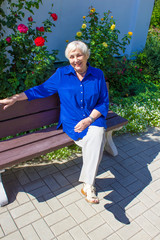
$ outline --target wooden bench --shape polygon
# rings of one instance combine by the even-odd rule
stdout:
[[[1,140],[0,143],[0,206],[6,205],[8,201],[3,185],[1,175],[5,168],[10,167],[14,165],[48,153],[57,149],[67,146],[71,145],[74,143],[72,139],[65,134],[62,129],[56,129],[56,126],[52,126],[48,128],[36,131],[31,133],[23,134],[23,132],[27,132],[30,130],[39,128],[46,125],[50,125],[58,122],[59,117],[60,107],[59,98],[57,94],[55,94],[46,98],[29,101],[25,101],[17,102],[13,105],[4,111],[1,104],[0,107],[0,139],[9,136],[14,136],[18,133],[22,133],[22,135],[17,137],[12,138],[7,140]],[[114,156],[118,154],[116,147],[113,142],[112,137],[112,132],[120,128],[128,122],[127,120],[119,116],[113,112],[109,110],[107,117],[107,123],[106,140],[107,138],[105,149],[107,151]]]

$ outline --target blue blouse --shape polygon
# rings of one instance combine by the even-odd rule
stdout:
[[[91,124],[94,126],[107,127],[105,118],[106,118],[108,112],[109,102],[108,93],[104,77],[103,72],[99,69],[92,67],[88,64],[87,72],[85,76],[82,81],[78,79],[74,69],[71,65],[59,68],[57,70],[49,79],[42,84],[29,89],[25,91],[29,101],[30,100],[47,97],[55,93],[58,93],[60,100],[60,115],[59,122],[57,128],[62,124],[64,132],[74,140],[77,140],[84,137],[88,131],[88,127],[80,133],[74,131],[74,127],[76,126],[78,122],[85,118],[89,116],[93,109],[98,110],[102,115]]]

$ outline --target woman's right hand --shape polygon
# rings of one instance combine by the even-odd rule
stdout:
[[[12,97],[8,97],[10,98],[7,98],[0,100],[0,104],[4,105],[3,106],[3,110],[7,109],[9,107],[15,103],[16,102],[16,98]]]
[[[0,104],[4,105],[3,108],[3,110],[7,109],[9,107],[14,104],[14,103],[18,101],[27,100],[28,99],[25,93],[23,92],[18,94],[17,94],[7,98],[0,100]]]

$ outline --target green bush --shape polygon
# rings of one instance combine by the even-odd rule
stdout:
[[[83,23],[80,30],[76,35],[75,39],[81,40],[88,44],[91,53],[89,61],[91,62],[92,66],[99,68],[104,72],[105,76],[108,76],[112,70],[112,66],[114,59],[115,56],[120,56],[120,54],[125,52],[126,46],[130,43],[131,35],[132,37],[132,32],[125,34],[123,38],[119,41],[119,36],[120,32],[116,27],[115,21],[113,17],[114,16],[110,16],[111,12],[109,10],[106,14],[106,11],[101,19],[99,15],[95,10],[96,9],[91,7],[89,11],[89,13],[87,17],[83,16]]]
[[[155,0],[155,2],[152,14],[150,25],[150,27],[154,27],[159,28],[160,26],[160,0]]]
[[[140,65],[141,65],[144,70],[144,75],[143,73],[144,79],[144,81],[147,82],[151,81],[156,84],[159,82],[160,76],[160,32],[154,29],[150,29],[148,33],[148,35],[145,47],[143,51],[142,52],[135,55],[136,57],[136,62]]]
[[[56,59],[57,51],[53,50],[52,53],[49,53],[45,44],[47,41],[46,33],[52,32],[52,27],[55,27],[54,21],[58,20],[57,19],[57,15],[55,13],[49,12],[49,18],[43,21],[43,26],[39,27],[36,27],[36,23],[32,17],[28,15],[28,21],[27,25],[23,25],[23,20],[25,16],[24,9],[27,9],[27,14],[34,14],[31,8],[36,7],[37,9],[42,1],[24,1],[18,0],[18,3],[13,3],[9,0],[11,2],[9,6],[10,14],[6,16],[3,11],[2,16],[0,21],[0,25],[2,29],[2,35],[4,35],[4,30],[7,26],[7,31],[12,33],[6,37],[1,36],[0,45],[0,59],[1,63],[0,68],[0,79],[1,83],[0,94],[0,98],[3,98],[25,90],[33,86],[41,83],[47,79],[53,72],[54,68],[54,63]]]

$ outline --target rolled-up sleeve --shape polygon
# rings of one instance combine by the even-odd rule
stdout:
[[[109,107],[109,97],[107,88],[103,72],[100,73],[102,73],[99,84],[100,94],[99,99],[95,107],[96,110],[99,111],[106,119],[108,111]]]
[[[59,80],[60,76],[60,73],[58,69],[49,79],[42,84],[38,86],[33,87],[23,92],[26,94],[26,95],[29,101],[32,100],[40,98],[44,98],[52,95],[57,92],[57,84]]]

